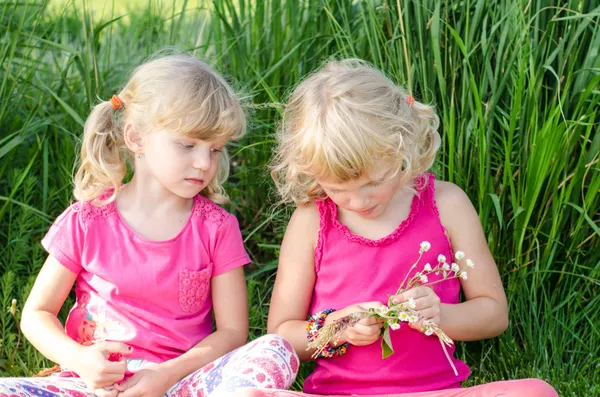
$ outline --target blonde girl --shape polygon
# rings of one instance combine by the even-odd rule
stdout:
[[[138,67],[120,93],[94,107],[86,122],[74,192],[77,202],[60,215],[42,242],[49,254],[23,309],[21,327],[26,337],[45,357],[61,365],[60,373],[44,378],[0,378],[0,396],[146,397],[170,395],[221,395],[240,386],[287,387],[293,381],[299,363],[290,345],[278,336],[265,337],[243,347],[248,335],[247,297],[243,266],[249,262],[236,218],[218,205],[228,201],[222,185],[228,175],[227,141],[241,138],[245,131],[245,116],[237,96],[221,76],[205,63],[187,55],[170,55],[154,59]],[[56,316],[75,283],[76,301],[63,328]],[[128,165],[134,170],[131,180],[123,185]],[[213,315],[217,326],[213,333]]]
[[[491,383],[461,390],[461,384],[469,375],[468,365],[453,356],[454,348],[448,348],[448,358],[436,337],[427,335],[421,327],[426,319],[438,326],[456,342],[496,337],[508,326],[507,302],[497,267],[489,251],[478,216],[465,193],[453,183],[439,181],[429,172],[440,144],[439,121],[432,107],[418,102],[378,70],[359,60],[346,60],[327,64],[300,84],[292,94],[285,109],[273,166],[273,175],[283,201],[297,204],[284,236],[268,321],[268,330],[288,339],[302,360],[310,360],[315,351],[306,347],[316,330],[348,314],[382,306],[408,274],[410,278],[423,268],[411,269],[425,240],[431,248],[422,256],[421,265],[438,263],[440,258],[451,262],[455,252],[464,251],[477,266],[469,271],[468,280],[452,278],[427,286],[417,286],[393,297],[395,303],[410,302],[422,320],[390,332],[395,354],[383,360],[379,341],[382,323],[371,316],[344,331],[339,340],[331,343],[317,356],[315,369],[304,383],[304,393],[321,395],[402,396],[556,396],[556,392],[545,382],[534,379]],[[291,396],[301,393],[247,390],[245,395],[266,396]],[[429,282],[440,280],[444,275],[431,273]],[[466,299],[459,301],[461,287]]]

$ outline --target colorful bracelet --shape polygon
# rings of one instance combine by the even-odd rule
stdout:
[[[325,310],[318,312],[314,314],[308,318],[308,323],[306,328],[307,332],[307,338],[309,342],[313,341],[316,336],[318,330],[322,328],[325,322],[326,317],[330,314],[336,311],[335,309],[325,309]],[[339,346],[334,348],[328,343],[323,349],[321,353],[318,354],[317,358],[329,358],[338,357],[346,353],[348,347],[348,343],[344,343]]]

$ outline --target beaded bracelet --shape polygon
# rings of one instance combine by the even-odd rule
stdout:
[[[325,310],[318,312],[314,314],[308,318],[308,323],[306,328],[307,332],[307,338],[309,342],[313,341],[315,338],[318,330],[322,328],[325,322],[326,317],[330,314],[336,311],[335,309],[325,309]],[[334,348],[328,343],[323,349],[317,356],[317,358],[327,358],[338,357],[342,355],[346,352],[348,347],[348,343],[344,343],[339,346]]]

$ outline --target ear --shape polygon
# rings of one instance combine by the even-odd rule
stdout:
[[[126,145],[129,150],[135,154],[139,154],[143,153],[143,141],[141,136],[139,133],[131,123],[126,123],[124,130],[124,140]]]

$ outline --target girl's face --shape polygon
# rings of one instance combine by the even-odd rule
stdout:
[[[355,180],[344,182],[340,182],[330,178],[324,179],[317,179],[317,181],[328,196],[337,206],[344,210],[352,212],[363,218],[371,219],[375,219],[382,215],[395,194],[401,186],[401,174],[397,173],[394,177],[394,169],[390,167],[381,167],[374,171],[363,175],[359,178]]]
[[[221,153],[227,141],[208,141],[180,135],[169,131],[153,131],[146,135],[144,139],[142,159],[136,161],[136,167],[138,162],[143,162],[142,167],[148,169],[153,177],[166,189],[183,198],[192,198],[208,185],[215,175],[219,164]]]

